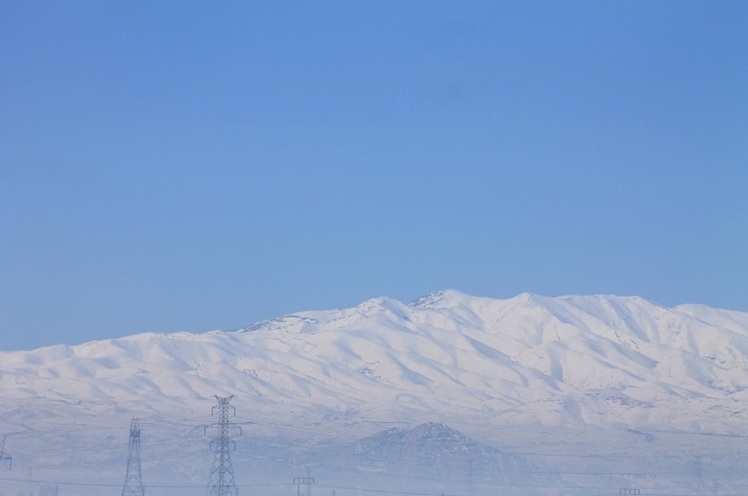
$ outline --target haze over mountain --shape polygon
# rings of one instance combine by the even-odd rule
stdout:
[[[303,467],[340,467],[329,459],[345,445],[360,443],[350,457],[365,456],[371,473],[372,444],[362,451],[363,439],[378,439],[374,451],[402,468],[405,458],[393,459],[383,445],[407,437],[408,430],[423,424],[434,426],[428,432],[453,432],[444,437],[462,447],[455,452],[471,453],[469,462],[461,458],[463,478],[475,479],[479,466],[489,473],[500,458],[505,478],[483,480],[516,483],[517,476],[505,476],[513,470],[540,474],[544,469],[525,457],[491,452],[501,446],[526,447],[554,429],[578,433],[615,432],[622,444],[652,441],[652,432],[681,432],[744,436],[748,433],[748,413],[745,408],[748,382],[748,314],[696,305],[668,308],[637,297],[595,296],[545,297],[526,293],[507,300],[473,297],[448,289],[405,304],[389,298],[374,298],[350,309],[300,312],[233,331],[165,334],[149,333],[73,346],[59,345],[29,351],[0,353],[0,434],[9,433],[7,452],[47,470],[49,481],[62,480],[71,470],[59,466],[61,457],[107,465],[96,474],[113,480],[121,468],[115,455],[101,456],[94,439],[105,428],[113,429],[99,445],[111,451],[121,444],[130,416],[137,415],[158,440],[158,471],[167,485],[176,476],[202,480],[191,468],[207,444],[201,433],[217,396],[233,396],[245,434],[240,449],[263,474],[279,473],[286,460],[285,482]],[[90,459],[81,454],[72,439],[91,449]],[[561,483],[546,474],[534,477],[551,485]],[[182,456],[194,461],[178,463]]]

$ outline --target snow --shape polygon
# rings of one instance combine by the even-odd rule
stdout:
[[[202,426],[208,423],[215,396],[233,396],[247,435],[242,438],[245,464],[258,467],[271,482],[289,470],[309,470],[298,461],[328,455],[338,448],[320,448],[318,443],[353,443],[393,427],[408,428],[434,421],[497,447],[509,437],[516,441],[515,450],[554,449],[577,442],[578,430],[605,433],[579,449],[617,452],[639,442],[673,456],[683,456],[683,445],[660,442],[666,432],[695,437],[709,434],[731,440],[748,436],[748,314],[693,304],[670,308],[640,298],[607,295],[548,297],[526,293],[506,300],[477,297],[446,289],[406,304],[384,297],[370,299],[351,309],[301,312],[230,331],[195,334],[142,334],[72,346],[61,345],[20,352],[0,352],[0,434],[9,433],[6,451],[14,456],[14,468],[33,465],[37,480],[62,480],[68,473],[114,485],[125,467],[113,453],[127,445],[127,427],[133,414],[141,418],[144,439],[153,435],[149,458],[165,487],[183,479],[196,487],[208,472],[209,444],[202,436]],[[548,472],[557,463],[542,459],[510,463],[503,468],[529,465]],[[703,449],[718,468],[728,467],[735,460],[719,458],[722,448]],[[552,492],[582,482],[566,475],[555,480]],[[686,439],[690,450],[704,445],[702,436]],[[649,474],[649,482],[667,486],[666,476]],[[624,483],[609,475],[603,484]],[[304,449],[292,446],[304,438]]]

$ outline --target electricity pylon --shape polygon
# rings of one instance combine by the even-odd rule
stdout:
[[[241,436],[241,427],[228,421],[230,407],[235,414],[235,407],[228,405],[233,396],[226,397],[215,396],[219,404],[213,407],[211,415],[215,415],[216,408],[218,408],[218,422],[204,428],[206,434],[209,427],[217,430],[217,435],[211,440],[211,445],[214,449],[213,465],[211,469],[208,485],[206,489],[206,496],[238,496],[238,490],[235,483],[230,453],[233,444],[230,440],[230,432],[237,429]]]
[[[292,480],[297,486],[297,496],[301,496],[301,488],[300,490],[301,485],[306,485],[306,496],[311,496],[311,485],[315,483],[315,479],[312,477],[296,477]]]
[[[122,496],[145,496],[145,489],[143,485],[141,473],[140,432],[139,422],[136,416],[131,421],[126,475],[122,493]]]
[[[0,443],[0,462],[4,461],[8,461],[8,469],[12,471],[12,456],[11,456],[4,452],[5,446],[6,436],[4,436],[2,440],[2,443]]]

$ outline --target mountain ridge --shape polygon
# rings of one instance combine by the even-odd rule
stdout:
[[[202,494],[211,457],[204,427],[217,421],[210,413],[217,396],[231,396],[244,436],[233,439],[242,492],[282,496],[294,490],[290,483],[303,473],[318,478],[318,486],[356,495],[376,491],[403,494],[474,494],[520,488],[529,495],[594,495],[612,487],[649,487],[652,494],[702,494],[705,473],[719,474],[719,494],[741,494],[742,455],[748,431],[748,314],[691,304],[670,308],[640,298],[605,295],[548,297],[526,293],[504,300],[472,296],[448,289],[405,303],[386,297],[373,298],[349,309],[298,312],[231,331],[162,334],[152,333],[18,352],[0,352],[0,434],[7,435],[6,451],[14,456],[14,469],[29,471],[28,480],[0,473],[0,490],[30,491],[32,466],[41,494],[55,494],[57,482],[81,495],[100,494],[101,487],[120,487],[131,416],[139,416],[143,430],[144,478],[159,492],[179,488],[180,494]]]
[[[0,392],[10,398],[58,401],[68,405],[92,403],[109,410],[166,412],[192,405],[219,392],[243,396],[257,406],[257,413],[269,417],[283,404],[283,417],[290,421],[340,418],[362,422],[394,419],[405,423],[424,421],[425,412],[438,412],[445,423],[459,419],[490,425],[533,423],[541,425],[634,424],[655,426],[663,422],[697,430],[734,431],[734,417],[747,418],[741,404],[748,394],[748,314],[692,304],[669,308],[636,296],[623,297],[607,295],[546,297],[526,292],[506,300],[471,296],[455,290],[443,290],[405,304],[388,297],[373,298],[349,309],[299,312],[231,331],[163,334],[147,333],[74,345],[59,345],[23,352],[0,352]]]

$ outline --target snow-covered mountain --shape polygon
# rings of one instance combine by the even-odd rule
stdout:
[[[2,418],[12,417],[27,401],[42,402],[52,408],[67,406],[93,413],[119,412],[143,415],[187,410],[199,414],[215,395],[237,395],[259,418],[299,422],[349,423],[359,421],[417,423],[429,421],[500,426],[511,424],[572,425],[664,425],[719,432],[745,432],[746,427],[734,421],[748,418],[744,406],[748,391],[748,314],[692,305],[667,308],[636,297],[574,296],[551,298],[527,294],[506,300],[472,297],[451,290],[433,294],[406,305],[389,298],[374,298],[352,309],[300,312],[236,331],[199,334],[144,334],[71,346],[59,345],[26,352],[0,353],[0,392],[7,401]],[[31,415],[49,416],[52,412],[27,412]]]
[[[59,480],[53,469],[58,452],[75,451],[69,440],[103,437],[109,453],[126,441],[128,419],[135,414],[157,433],[161,455],[152,468],[160,474],[174,474],[181,466],[178,460],[205,449],[202,431],[217,396],[231,395],[245,433],[243,446],[262,446],[262,456],[251,455],[252,464],[262,468],[269,460],[288,465],[289,474],[313,465],[302,452],[339,452],[344,443],[354,443],[424,424],[446,426],[495,448],[511,446],[520,450],[543,439],[543,432],[615,432],[630,442],[649,442],[653,432],[707,433],[724,436],[748,436],[748,314],[695,305],[668,308],[637,297],[593,296],[545,297],[526,293],[507,300],[473,297],[448,289],[405,304],[389,298],[376,298],[346,310],[300,312],[235,331],[204,333],[144,334],[71,346],[59,345],[21,352],[0,352],[0,434],[9,433],[6,452],[48,468],[50,481]],[[524,466],[527,473],[535,462],[505,454],[504,468]],[[471,474],[498,456],[472,446],[485,456],[471,459]],[[103,464],[108,459],[93,448],[91,459]],[[25,455],[13,440],[23,440],[29,454]],[[120,469],[113,453],[111,478]]]

